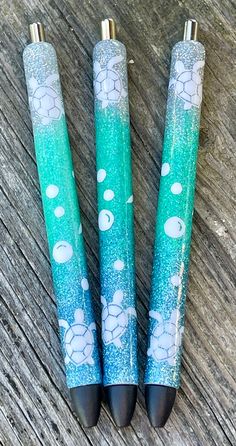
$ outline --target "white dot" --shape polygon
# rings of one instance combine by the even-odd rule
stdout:
[[[64,263],[70,260],[73,255],[73,249],[71,245],[66,241],[60,241],[56,243],[53,248],[53,256],[54,260],[58,263]]]
[[[171,192],[174,194],[180,194],[182,191],[182,187],[181,183],[175,182],[177,183],[174,183],[171,187]]]
[[[124,262],[121,260],[116,260],[113,265],[114,269],[118,271],[120,271],[124,269]]]
[[[99,229],[102,231],[105,231],[110,229],[114,222],[114,216],[111,211],[107,210],[103,209],[105,210],[100,211],[99,215],[98,220]]]
[[[179,275],[175,275],[171,277],[171,281],[172,285],[178,287],[181,283],[181,279]]]
[[[164,230],[166,234],[167,235],[172,238],[178,238],[184,235],[186,227],[184,222],[183,221],[183,220],[176,216],[174,217],[172,217],[167,220],[164,225]]]
[[[58,218],[62,217],[65,213],[65,211],[63,207],[61,206],[59,206],[55,208],[54,213],[57,218]]]
[[[170,167],[169,163],[163,163],[161,170],[161,176],[165,176],[169,174],[168,173],[170,172]]]
[[[127,204],[132,203],[133,203],[133,195],[131,195],[126,202]]]
[[[106,201],[111,201],[114,197],[114,192],[112,190],[108,189],[104,192],[103,196]]]
[[[119,290],[115,291],[115,292],[113,296],[113,302],[119,304],[123,299],[123,292],[122,290]]]
[[[58,195],[59,191],[59,188],[55,185],[49,185],[46,189],[46,194],[48,198],[54,198]]]
[[[106,173],[105,169],[99,169],[97,173],[97,180],[99,183],[104,181],[104,180],[106,177]]]
[[[80,222],[79,230],[79,234],[83,233],[82,232],[82,224]]]
[[[75,175],[73,169],[72,172],[72,177],[75,178]]]
[[[81,285],[83,289],[83,290],[87,291],[89,288],[89,284],[87,279],[85,278],[84,277],[81,281]]]

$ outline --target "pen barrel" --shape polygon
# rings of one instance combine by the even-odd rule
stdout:
[[[116,40],[102,40],[95,46],[93,57],[95,108],[96,150],[97,172],[98,217],[99,229],[101,298],[102,304],[102,327],[104,374],[104,385],[123,384],[138,384],[137,360],[136,305],[135,292],[134,255],[132,175],[131,164],[130,128],[129,115],[126,52],[124,45]]]
[[[166,122],[163,149],[161,176],[158,202],[155,244],[150,306],[148,350],[145,378],[145,384],[156,384],[178,388],[180,383],[180,372],[182,337],[184,326],[185,303],[189,262],[193,211],[197,157],[199,137],[200,115],[204,63],[205,55],[204,47],[198,41],[183,41],[176,44],[172,52],[170,80],[168,94]]]
[[[102,382],[101,377],[97,345],[96,332],[88,281],[81,222],[70,148],[67,129],[55,50],[50,43],[41,42],[28,45],[24,51],[24,64],[33,129],[34,140],[46,228],[50,256],[54,289],[56,297],[62,347],[64,353],[67,383],[69,388]]]

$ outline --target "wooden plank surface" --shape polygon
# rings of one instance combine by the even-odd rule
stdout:
[[[236,185],[235,124],[236,104],[235,81],[235,55],[236,4],[234,0],[191,1],[137,0],[79,0],[1,0],[0,59],[0,136],[1,226],[0,230],[1,250],[0,273],[1,277],[0,378],[0,446],[108,445],[113,446],[137,445],[194,446],[236,445],[235,328],[236,237],[235,232]],[[47,29],[48,40],[55,45],[58,56],[81,207],[91,283],[98,323],[100,318],[94,134],[93,130],[92,50],[99,37],[99,21],[109,15],[118,22],[119,38],[127,46],[129,65],[129,85],[133,156],[139,337],[140,383],[143,378],[149,293],[156,205],[158,192],[170,56],[170,51],[175,42],[181,39],[183,23],[189,17],[198,19],[201,27],[200,40],[205,44],[207,56],[193,233],[192,249],[182,372],[182,383],[174,409],[165,429],[157,430],[151,428],[146,417],[142,383],[132,425],[126,429],[116,429],[104,402],[98,426],[92,429],[83,429],[72,412],[66,386],[58,335],[55,301],[52,285],[26,92],[22,60],[22,51],[28,41],[27,24],[33,21],[42,21]]]

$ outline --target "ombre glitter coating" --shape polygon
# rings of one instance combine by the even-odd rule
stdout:
[[[24,51],[23,57],[32,122],[37,163],[46,227],[51,263],[54,289],[56,297],[61,339],[65,362],[67,384],[69,388],[91,384],[101,383],[101,375],[97,344],[96,331],[89,288],[81,222],[70,148],[64,110],[56,56],[54,48],[48,43],[43,42],[30,44]]]
[[[172,52],[172,56],[165,131],[162,160],[161,177],[158,202],[154,258],[149,318],[149,332],[145,384],[158,384],[178,388],[180,384],[180,375],[182,340],[184,325],[185,304],[190,251],[197,157],[198,148],[203,75],[205,55],[204,47],[197,41],[183,41],[176,44]]]
[[[102,316],[102,332],[104,373],[103,382],[105,386],[119,384],[138,384],[137,353],[137,332],[136,311],[134,257],[133,210],[130,133],[127,72],[126,51],[124,45],[116,40],[102,40],[95,47],[93,56],[95,111],[96,149],[97,171],[98,215],[100,254],[100,269]]]

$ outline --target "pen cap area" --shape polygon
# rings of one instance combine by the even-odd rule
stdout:
[[[190,19],[185,22],[184,31],[183,40],[192,40],[196,41],[197,40],[198,28],[198,23],[197,21],[193,19]]]
[[[101,36],[102,40],[105,40],[116,39],[116,28],[115,21],[111,18],[110,18],[103,20],[101,23]]]
[[[45,32],[43,23],[37,22],[29,25],[29,29],[31,41],[33,43],[45,42],[46,38],[45,37]]]

